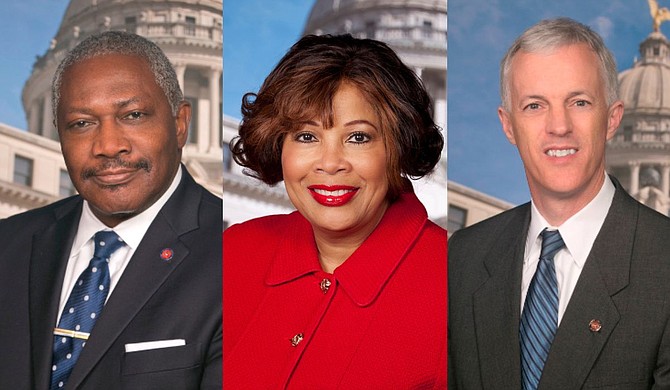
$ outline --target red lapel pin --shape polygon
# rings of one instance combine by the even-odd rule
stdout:
[[[160,254],[160,258],[164,261],[168,262],[173,258],[174,254],[173,250],[170,248],[166,248],[162,250]]]

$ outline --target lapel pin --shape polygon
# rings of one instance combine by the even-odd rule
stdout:
[[[163,261],[168,262],[173,258],[174,254],[173,250],[170,248],[166,248],[162,250],[160,254],[160,257]]]
[[[304,337],[303,333],[299,333],[295,335],[294,335],[290,340],[292,346],[295,347],[302,341]]]
[[[598,332],[601,330],[602,326],[602,325],[600,321],[601,320],[593,319],[589,322],[589,330],[592,332]]]

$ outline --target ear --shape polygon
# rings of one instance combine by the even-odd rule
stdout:
[[[179,105],[175,118],[175,123],[177,139],[179,147],[183,148],[186,143],[188,134],[188,130],[191,118],[192,111],[191,110],[191,104],[187,101],[182,101]]]
[[[618,100],[611,105],[608,110],[608,119],[606,139],[610,140],[614,135],[621,122],[623,116],[624,110],[624,106],[622,101]]]
[[[508,140],[511,144],[516,145],[516,142],[511,121],[511,117],[510,119],[509,114],[501,105],[498,109],[498,113],[499,119],[502,125],[504,133]]]

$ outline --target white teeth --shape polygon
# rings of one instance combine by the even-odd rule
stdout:
[[[314,189],[315,192],[321,195],[326,196],[341,196],[345,194],[354,191],[352,190],[339,190],[331,191],[320,189]]]
[[[559,150],[551,149],[546,152],[547,155],[553,157],[563,157],[574,154],[576,153],[576,149],[567,149]]]

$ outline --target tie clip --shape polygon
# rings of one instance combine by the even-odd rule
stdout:
[[[90,333],[76,331],[59,328],[54,328],[54,332],[53,334],[57,336],[63,336],[80,339],[87,340],[88,340]]]

